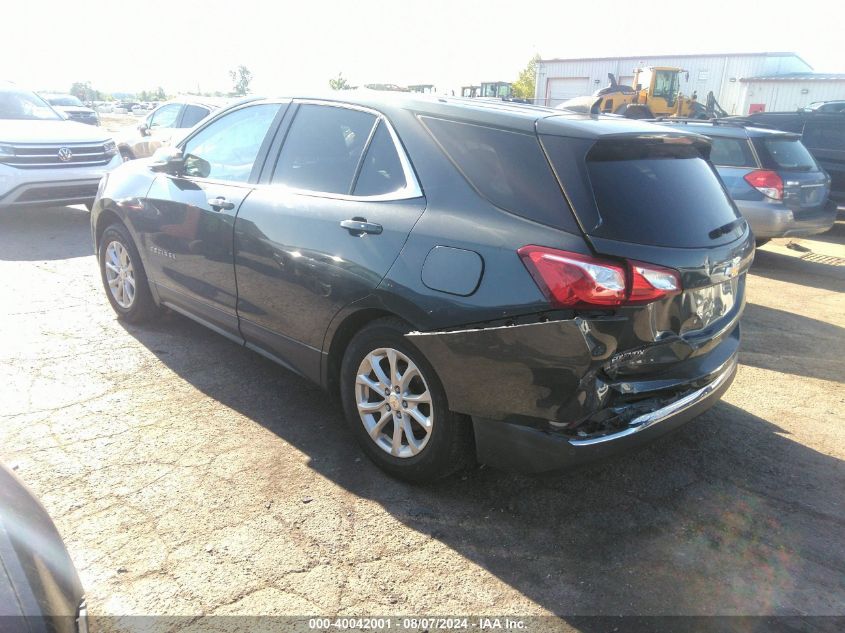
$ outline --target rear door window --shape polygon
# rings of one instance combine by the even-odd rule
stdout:
[[[322,105],[305,104],[300,106],[291,125],[277,160],[272,179],[272,183],[280,183],[295,189],[326,193],[350,194],[355,175],[376,120],[373,114],[350,108]]]
[[[587,154],[587,170],[601,222],[591,233],[597,237],[656,246],[677,247],[704,247],[727,243],[737,238],[739,216],[711,165],[694,145],[678,143],[609,140],[597,142]],[[556,159],[567,155],[560,145],[568,140],[560,137],[544,137],[544,143],[554,164],[560,169],[567,169],[566,165],[557,165]]]
[[[211,111],[207,108],[191,104],[187,104],[185,107],[185,111],[182,118],[181,127],[184,128],[191,128],[207,116]]]
[[[420,117],[423,123],[446,154],[475,190],[494,205],[512,213],[534,221],[573,232],[578,230],[571,212],[540,145],[536,135],[429,117]]]
[[[819,169],[812,156],[800,140],[796,139],[762,138],[758,138],[754,141],[763,167],[767,169],[793,171],[814,171]]]
[[[712,147],[710,157],[712,163],[718,166],[735,167],[747,167],[752,168],[756,167],[756,163],[747,139],[743,138],[729,138],[711,137],[712,143]]]

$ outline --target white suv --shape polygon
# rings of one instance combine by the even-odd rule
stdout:
[[[101,178],[107,172],[121,163],[114,140],[101,128],[66,120],[54,110],[45,100],[33,93],[6,83],[0,83],[0,208],[23,205],[52,206],[70,204],[92,204]]]

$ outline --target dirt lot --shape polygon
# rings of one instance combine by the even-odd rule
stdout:
[[[416,488],[388,479],[364,458],[341,423],[340,408],[313,385],[181,317],[170,315],[148,328],[118,323],[104,297],[91,251],[87,212],[72,208],[2,212],[0,224],[0,460],[15,467],[52,514],[79,569],[92,615],[294,614],[298,615],[561,614],[568,629],[589,630],[572,616],[598,614],[845,614],[845,267],[819,255],[845,257],[845,222],[796,251],[779,240],[760,250],[750,276],[741,369],[725,400],[704,416],[640,452],[576,472],[539,479],[516,477],[484,467],[429,488]]]
[[[100,116],[101,126],[105,129],[111,132],[119,132],[128,129],[134,129],[144,118],[138,115],[124,114],[102,113]]]

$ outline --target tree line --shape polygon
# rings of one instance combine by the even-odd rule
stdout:
[[[248,94],[253,77],[253,73],[244,65],[240,65],[228,72],[232,83],[232,90],[228,93],[218,91],[213,93],[198,91],[194,94],[199,94],[203,96],[244,96]],[[72,83],[69,93],[84,102],[103,101],[111,101],[130,97],[133,93],[107,93],[94,88],[90,81],[78,81]],[[144,90],[134,93],[134,99],[144,102],[153,101],[165,101],[170,97],[162,86],[158,86],[155,90]]]
[[[525,68],[519,73],[516,79],[512,84],[512,91],[513,97],[522,99],[533,100],[535,94],[536,66],[540,58],[539,54],[535,54],[529,61]],[[340,90],[349,89],[353,87],[340,71],[336,77],[329,79],[329,85],[332,90]]]

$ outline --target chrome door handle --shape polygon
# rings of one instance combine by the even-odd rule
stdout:
[[[355,235],[372,234],[377,235],[383,233],[383,228],[380,224],[368,222],[365,218],[351,218],[353,219],[344,220],[339,223],[341,227],[348,230],[351,234]]]
[[[219,196],[215,198],[209,198],[207,201],[208,205],[215,211],[228,210],[232,210],[235,206],[233,202],[227,201],[223,196]]]

